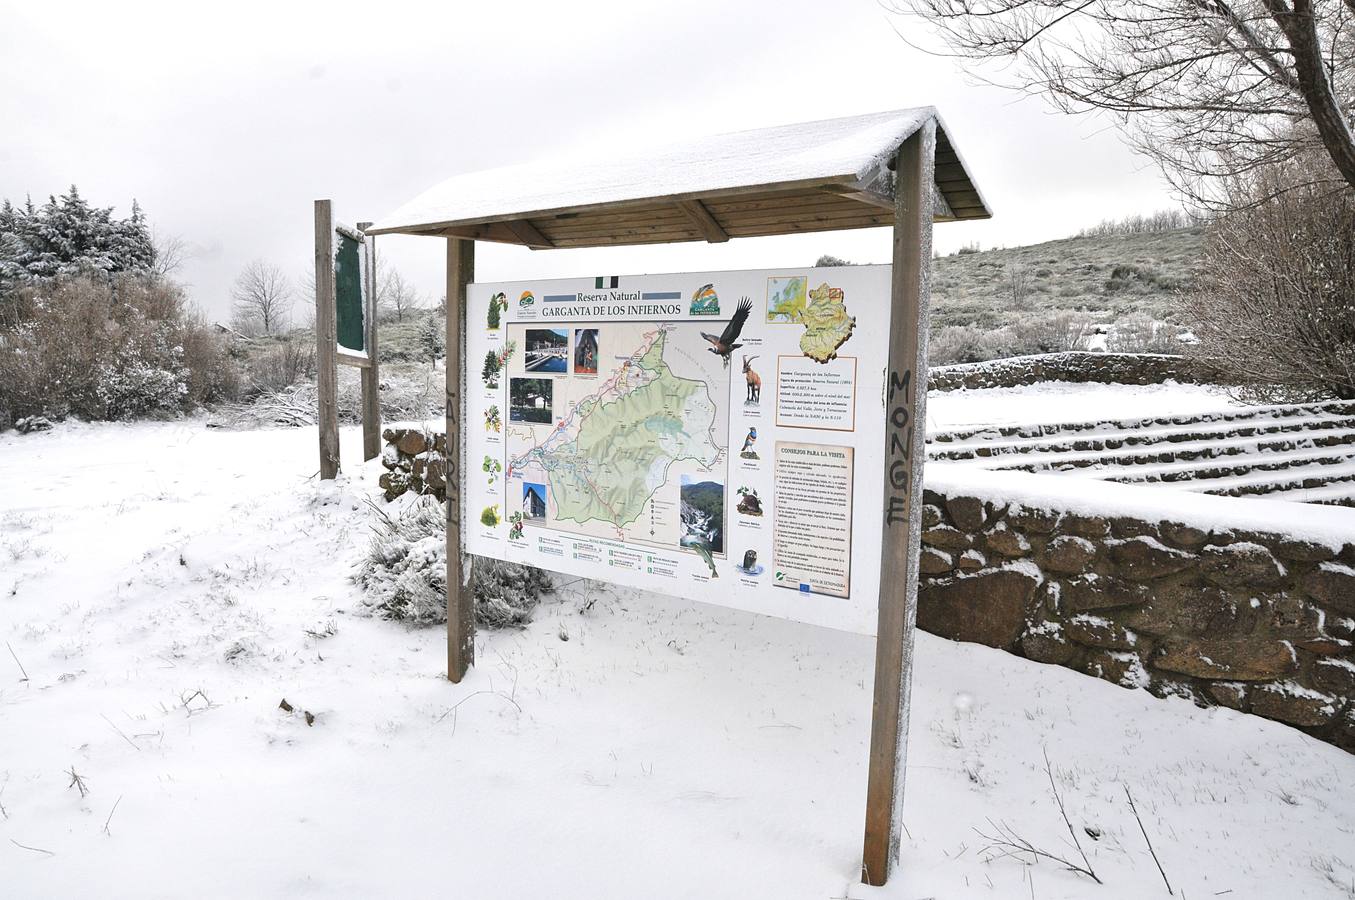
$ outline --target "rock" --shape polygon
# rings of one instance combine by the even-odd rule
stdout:
[[[989,551],[1008,558],[1019,558],[1028,555],[1031,550],[1031,545],[1025,536],[1007,527],[1006,523],[1000,522],[993,530],[984,534],[982,538],[983,544]]]
[[[1334,559],[1336,555],[1336,550],[1325,545],[1319,543],[1294,539],[1285,539],[1274,543],[1274,549],[1277,555],[1286,560],[1297,562],[1308,562],[1312,563],[1328,561]]]
[[[962,531],[973,532],[980,530],[984,526],[985,519],[984,503],[976,497],[961,496],[947,499],[946,508],[954,525]]]
[[[1153,594],[1146,585],[1130,582],[1111,576],[1088,575],[1083,577],[1071,579],[1067,582],[1063,595],[1066,608],[1073,613],[1142,605],[1148,602]]]
[[[1205,686],[1205,693],[1218,704],[1234,710],[1246,712],[1248,686],[1243,682],[1211,682]]]
[[[1338,747],[1349,752],[1355,753],[1355,706],[1347,709],[1345,715],[1338,719],[1331,736],[1332,742]]]
[[[1094,650],[1083,660],[1082,669],[1085,673],[1111,682],[1124,687],[1145,687],[1149,678],[1139,656],[1132,652],[1105,650]]]
[[[979,551],[972,549],[964,551],[956,561],[956,566],[961,572],[970,573],[978,571],[986,567],[987,563],[983,555]]]
[[[446,434],[441,432],[434,435],[433,448],[437,453],[445,455],[447,443]]]
[[[1355,615],[1355,570],[1337,563],[1323,562],[1305,578],[1302,585],[1305,592],[1315,601],[1344,614]]]
[[[1048,534],[1053,531],[1058,517],[1054,512],[1026,507],[1016,504],[1011,507],[1007,517],[1008,522],[1013,529],[1032,534]]]
[[[386,443],[381,454],[381,462],[384,467],[388,469],[395,469],[400,467],[400,455],[397,447],[392,443]]]
[[[1319,659],[1313,664],[1312,675],[1313,684],[1320,689],[1349,698],[1355,698],[1355,663],[1347,659]]]
[[[1159,535],[1157,527],[1151,524],[1137,519],[1113,518],[1110,522],[1110,533],[1113,538],[1123,540],[1143,536],[1152,537],[1156,539]]]
[[[1121,626],[1101,617],[1085,615],[1078,615],[1069,620],[1065,626],[1064,631],[1069,640],[1088,646],[1114,650],[1127,650],[1136,649],[1138,642],[1136,635]]]
[[[1320,727],[1326,725],[1335,717],[1340,705],[1337,698],[1301,687],[1291,681],[1279,684],[1268,684],[1255,688],[1251,693],[1251,713],[1302,727]]]
[[[1161,535],[1164,539],[1177,546],[1189,550],[1195,550],[1204,545],[1210,536],[1208,532],[1196,527],[1174,522],[1162,522],[1159,529]]]
[[[403,453],[413,456],[423,453],[430,448],[427,436],[421,432],[411,429],[398,436],[395,442],[398,449]]]
[[[1295,646],[1319,656],[1334,656],[1346,653],[1351,649],[1352,645],[1350,641],[1339,639],[1325,635],[1318,635],[1294,640]]]
[[[943,523],[943,516],[939,507],[929,504],[927,504],[922,507],[921,513],[922,527],[927,530]]]
[[[382,436],[384,441],[390,443],[394,443],[400,435],[393,429],[388,427],[383,429]]]
[[[422,474],[427,486],[437,492],[441,492],[446,486],[444,471],[446,463],[442,457],[434,455],[429,458]]]
[[[384,472],[379,478],[378,484],[385,492],[384,496],[388,502],[408,491],[410,487],[410,476],[402,471]]]
[[[940,494],[933,490],[924,487],[923,496],[923,500],[924,504],[932,505],[939,508],[944,504],[946,499]]]
[[[1049,664],[1066,665],[1077,652],[1077,647],[1069,642],[1063,635],[1061,626],[1055,621],[1046,621],[1030,628],[1020,637],[1019,648],[1022,655],[1031,660]]]
[[[52,430],[53,426],[52,422],[43,416],[37,415],[33,415],[16,420],[13,426],[16,431],[23,434],[35,433]]]
[[[1139,537],[1110,543],[1110,554],[1117,566],[1120,574],[1128,578],[1141,581],[1154,579],[1177,573],[1195,564],[1197,557],[1193,554],[1170,548],[1149,537]]]
[[[1245,585],[1265,588],[1279,586],[1285,581],[1286,572],[1267,548],[1259,544],[1246,542],[1223,545],[1207,545],[1200,552],[1200,569],[1205,578],[1215,584],[1225,586]]]
[[[1327,633],[1335,637],[1347,640],[1355,639],[1355,619],[1347,617],[1331,617],[1326,619],[1325,628]]]
[[[1046,546],[1041,559],[1041,567],[1053,573],[1072,575],[1084,573],[1090,568],[1096,557],[1096,546],[1084,538],[1072,536],[1059,536],[1050,541]]]
[[[1286,642],[1264,639],[1233,639],[1195,640],[1168,643],[1149,661],[1153,668],[1184,675],[1213,680],[1268,681],[1293,673],[1298,667],[1292,648]]]
[[[1027,605],[1040,581],[1035,574],[1017,569],[1004,568],[922,585],[919,590],[918,625],[929,632],[952,639],[979,643],[1002,649],[1012,647],[1024,629]]]
[[[1106,518],[1098,516],[1089,516],[1072,513],[1068,513],[1060,517],[1056,527],[1062,532],[1073,535],[1088,538],[1097,538],[1106,536],[1109,532],[1109,522]]]
[[[971,547],[972,541],[968,534],[967,534],[945,524],[922,531],[921,540],[924,544],[952,551],[962,551]]]
[[[921,548],[919,560],[919,570],[921,574],[931,576],[946,574],[950,573],[954,567],[954,563],[950,554],[932,547],[925,546]]]

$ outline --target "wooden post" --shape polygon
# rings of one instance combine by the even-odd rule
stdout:
[[[473,598],[464,582],[463,561],[461,490],[463,452],[461,428],[462,387],[465,382],[463,351],[466,318],[467,286],[474,278],[474,240],[448,237],[447,242],[446,273],[446,428],[445,475],[447,502],[446,547],[447,636],[448,644],[448,679],[459,683],[474,660],[474,636]]]
[[[895,170],[895,209],[886,413],[885,482],[885,514],[882,550],[875,673],[862,878],[867,885],[885,885],[898,858],[902,817],[920,548],[922,471],[924,457],[928,314],[930,283],[935,143],[935,121],[931,118],[899,148]]]
[[[381,453],[381,414],[379,394],[379,373],[376,289],[377,285],[375,235],[365,235],[363,246],[366,262],[364,322],[365,326],[364,343],[371,365],[360,369],[364,460],[371,460]],[[372,222],[360,222],[357,226],[361,232],[372,226]]]
[[[340,453],[337,408],[337,336],[333,239],[334,235],[331,200],[315,200],[315,260],[317,371],[318,417],[321,480],[336,478],[340,463]]]

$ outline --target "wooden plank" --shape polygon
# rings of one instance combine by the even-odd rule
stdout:
[[[331,200],[314,201],[317,370],[317,389],[318,401],[317,420],[319,436],[320,476],[322,480],[334,479],[338,473],[340,462],[337,404],[337,333],[333,244],[334,236]]]
[[[893,198],[870,190],[860,189],[846,189],[841,186],[834,185],[821,189],[846,198],[875,207],[892,210],[894,206]]]
[[[891,224],[890,216],[883,215],[826,221],[802,221],[774,224],[764,224],[742,227],[730,225],[728,230],[732,237],[752,237],[799,233],[811,233],[885,226]]]
[[[677,206],[686,216],[708,242],[715,243],[720,243],[729,241],[729,236],[700,200],[682,200],[677,202]]]
[[[814,189],[825,184],[856,181],[856,173],[845,173],[840,175],[802,179],[759,185],[739,186],[725,189],[684,192],[673,194],[536,210],[522,210],[509,214],[498,214],[465,219],[420,223],[416,226],[374,229],[372,234],[388,234],[399,233],[420,234],[441,233],[447,229],[486,223],[501,223],[514,219],[529,218],[537,222],[569,213],[606,212],[663,205],[671,206],[680,200],[697,199],[707,203],[714,199],[799,189]]]
[[[533,249],[550,249],[553,245],[552,241],[543,234],[529,221],[524,219],[506,222],[508,229],[524,244]]]
[[[547,233],[552,227],[586,223],[599,224],[616,222],[641,223],[664,221],[685,221],[686,215],[674,206],[670,205],[665,207],[653,206],[638,208],[629,208],[608,212],[570,213],[548,218],[539,218],[534,220],[538,227]]]
[[[339,365],[343,365],[364,370],[370,369],[372,364],[370,359],[363,357],[359,357],[343,353],[336,353],[336,360]]]
[[[930,119],[901,146],[895,162],[898,179],[894,232],[886,410],[886,471],[883,488],[886,502],[882,548],[873,709],[870,745],[862,880],[870,885],[884,885],[897,862],[903,807],[921,523],[927,367],[926,326],[929,304],[936,120]]]
[[[468,587],[463,566],[463,516],[461,491],[463,454],[461,426],[462,418],[462,391],[466,376],[463,352],[463,340],[465,333],[467,286],[474,278],[474,241],[450,237],[447,241],[446,274],[446,291],[447,305],[446,333],[445,420],[446,444],[444,468],[446,487],[446,574],[448,677],[454,683],[460,682],[474,661],[474,601]]]
[[[376,299],[376,239],[374,235],[366,235],[363,243],[366,265],[365,345],[369,359],[369,365],[363,368],[361,374],[361,394],[364,460],[371,460],[380,454],[382,449],[381,433],[382,429],[379,388],[379,356]],[[358,228],[365,231],[373,223],[360,221]]]

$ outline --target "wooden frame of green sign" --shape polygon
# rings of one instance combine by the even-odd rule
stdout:
[[[475,240],[502,242],[538,249],[695,241],[722,242],[731,238],[884,226],[894,227],[884,490],[885,505],[862,875],[867,884],[884,885],[897,861],[900,841],[920,539],[927,331],[932,222],[989,218],[991,213],[932,107],[704,138],[645,158],[547,163],[517,167],[508,178],[502,170],[456,177],[416,198],[367,232],[437,236],[447,239],[447,597],[448,679],[459,683],[474,660],[473,604],[463,564],[461,484],[464,462],[462,438],[466,286],[473,280]]]
[[[381,417],[379,399],[379,369],[376,294],[376,270],[375,237],[363,233],[368,223],[359,223],[356,229],[334,223],[331,200],[314,202],[317,378],[317,421],[319,433],[320,479],[335,479],[340,467],[340,454],[337,407],[337,367],[340,363],[360,368],[364,460],[375,458],[381,451]],[[345,318],[345,335],[350,341],[355,334],[360,338],[361,348],[340,346],[339,319]],[[342,263],[335,251],[336,234],[345,251]],[[338,269],[345,267],[342,296]],[[341,302],[348,304],[342,311]]]

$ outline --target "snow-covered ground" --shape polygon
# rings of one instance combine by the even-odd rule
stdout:
[[[926,412],[930,431],[988,424],[998,425],[1122,419],[1215,412],[1241,405],[1216,386],[1171,383],[1141,386],[1112,384],[1046,382],[1014,388],[995,388],[929,393]]]
[[[588,583],[569,584],[524,631],[481,634],[474,673],[460,686],[445,681],[444,634],[351,615],[360,598],[347,573],[364,548],[377,467],[359,467],[358,433],[344,430],[345,479],[319,486],[313,429],[219,432],[191,422],[121,426],[66,424],[47,434],[0,436],[0,796],[0,897],[339,897],[1146,898],[1168,895],[1124,795],[1127,786],[1178,898],[1355,897],[1355,757],[1282,726],[1222,709],[1202,710],[979,647],[919,636],[902,871],[883,891],[858,886],[873,640],[659,596],[614,593]],[[1075,854],[1046,779],[1045,755],[1100,885],[1046,860],[1034,865],[982,851],[998,824],[1063,857]]]

